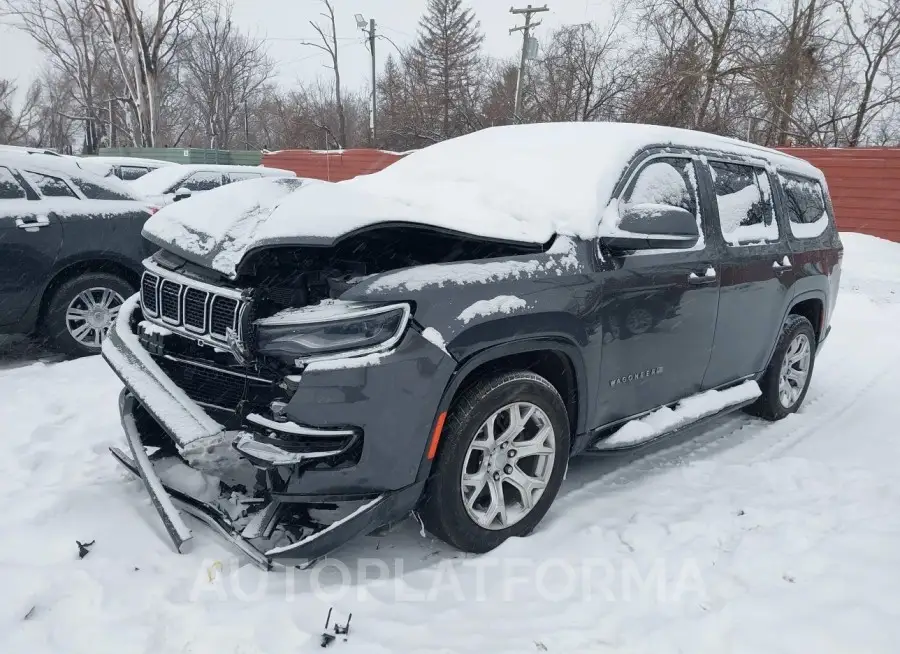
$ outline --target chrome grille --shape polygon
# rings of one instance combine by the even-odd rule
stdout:
[[[226,341],[229,328],[238,331],[240,314],[246,302],[240,298],[240,291],[212,286],[174,273],[164,272],[145,262],[149,270],[145,271],[141,284],[141,305],[146,318],[164,325],[168,328],[189,337],[221,343]]]

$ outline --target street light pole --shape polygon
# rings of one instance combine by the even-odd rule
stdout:
[[[377,141],[377,81],[376,58],[376,50],[375,46],[376,38],[376,23],[375,19],[370,19],[367,23],[362,14],[355,14],[355,18],[358,28],[368,35],[371,60],[371,84],[372,82],[371,97],[370,130],[370,145],[374,147]]]

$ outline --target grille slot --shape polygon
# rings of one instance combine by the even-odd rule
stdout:
[[[224,339],[227,334],[227,328],[236,329],[237,325],[238,303],[235,299],[220,296],[216,296],[212,299],[210,314],[210,333],[214,336]]]
[[[264,406],[274,398],[275,387],[273,382],[265,382],[218,369],[208,365],[196,365],[181,359],[154,356],[154,359],[175,384],[180,388],[193,400],[203,405],[234,411],[242,400]]]
[[[149,314],[154,315],[158,315],[158,306],[157,289],[159,282],[159,278],[155,275],[145,272],[143,276],[141,285],[142,293],[141,301],[143,310]]]
[[[160,314],[164,320],[173,324],[177,325],[181,323],[180,299],[182,288],[180,284],[167,280],[163,280],[160,289],[159,299],[160,309]]]
[[[184,308],[183,319],[185,327],[190,330],[202,333],[206,331],[207,301],[210,294],[205,291],[189,287],[185,289],[184,298]]]

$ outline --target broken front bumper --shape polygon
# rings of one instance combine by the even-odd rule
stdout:
[[[227,431],[173,383],[141,345],[131,328],[132,316],[138,309],[136,295],[123,304],[117,321],[104,343],[102,352],[105,359],[125,384],[119,403],[123,428],[130,453],[111,447],[111,453],[128,471],[141,478],[178,552],[192,534],[182,519],[178,509],[199,519],[233,544],[259,566],[268,570],[275,561],[309,561],[320,558],[349,540],[404,517],[415,506],[424,486],[424,479],[395,490],[373,493],[366,497],[346,497],[361,503],[357,509],[328,525],[316,525],[291,542],[273,544],[271,535],[281,519],[299,504],[288,497],[253,498],[258,510],[240,523],[215,504],[196,497],[163,482],[145,448],[136,414],[139,409],[149,414],[172,441],[181,455],[201,451],[210,446],[230,443],[246,460],[246,465],[268,466],[265,458],[279,453],[252,447],[254,433]],[[331,497],[330,501],[338,502],[345,498]]]

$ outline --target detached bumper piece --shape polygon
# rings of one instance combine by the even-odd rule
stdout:
[[[348,541],[371,532],[385,524],[398,520],[411,510],[423,490],[419,484],[395,492],[383,494],[368,500],[349,514],[330,524],[302,530],[302,534],[291,542],[271,547],[273,534],[278,528],[283,534],[290,534],[290,526],[285,529],[282,524],[288,510],[295,510],[302,505],[272,499],[247,520],[238,521],[216,505],[192,496],[162,481],[144,447],[132,415],[136,405],[135,397],[125,392],[122,398],[122,420],[130,455],[115,447],[110,448],[111,455],[127,470],[142,480],[178,552],[192,536],[180,515],[179,510],[203,522],[264,570],[270,570],[275,562],[308,562],[320,559]],[[289,541],[297,535],[291,533]]]

